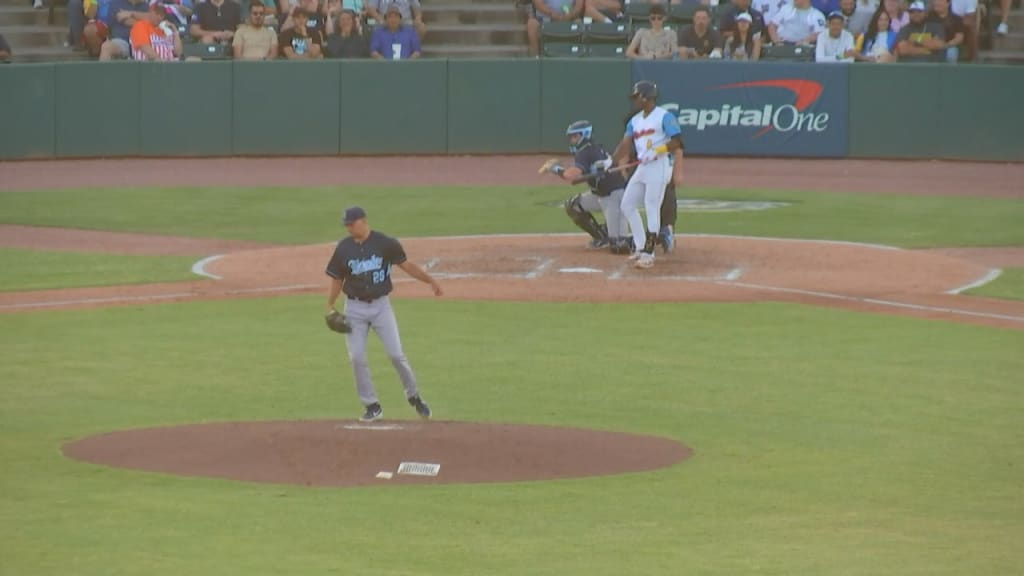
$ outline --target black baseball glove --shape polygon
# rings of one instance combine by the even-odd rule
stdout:
[[[342,314],[336,310],[333,310],[325,316],[327,327],[331,330],[340,333],[351,333],[351,327],[347,322],[343,314]]]

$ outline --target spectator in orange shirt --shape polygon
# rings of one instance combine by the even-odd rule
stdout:
[[[130,41],[133,59],[143,61],[175,61],[182,52],[181,40],[177,28],[165,20],[166,16],[166,10],[163,4],[158,1],[150,4],[150,10],[144,15],[132,26],[130,34]]]

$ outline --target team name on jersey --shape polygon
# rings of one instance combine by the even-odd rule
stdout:
[[[654,128],[649,128],[634,132],[633,137],[634,140],[644,137],[652,135],[656,132]]]
[[[375,255],[365,260],[350,259],[347,263],[352,275],[356,275],[375,271],[381,269],[383,264],[383,258]]]

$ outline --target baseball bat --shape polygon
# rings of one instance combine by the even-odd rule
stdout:
[[[638,166],[641,162],[635,161],[627,164],[615,167],[605,171],[584,174],[572,180],[572,184],[577,184],[588,181],[592,178],[603,175],[622,172],[631,168]]]

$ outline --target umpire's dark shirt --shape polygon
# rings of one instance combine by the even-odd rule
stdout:
[[[588,142],[576,152],[574,160],[576,166],[585,174],[596,172],[595,165],[611,157],[601,145]],[[624,176],[619,172],[588,180],[588,184],[595,195],[603,197],[609,196],[614,191],[625,188],[626,184]]]
[[[372,231],[363,243],[357,243],[351,236],[339,241],[326,269],[326,275],[343,281],[343,292],[346,296],[360,300],[371,300],[385,296],[393,290],[390,276],[391,266],[404,263],[407,257],[399,241],[379,232]]]

